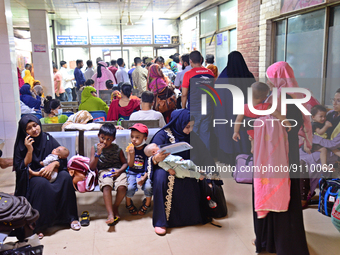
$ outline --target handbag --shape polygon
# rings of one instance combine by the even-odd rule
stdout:
[[[232,173],[232,175],[234,179],[237,183],[252,184],[253,182],[253,175],[252,171],[253,161],[253,156],[251,155],[245,154],[241,154],[236,157],[236,162],[235,166],[236,168],[235,172]]]
[[[70,176],[71,174],[73,185],[75,189],[75,190],[81,192],[81,193],[93,191],[95,187],[96,173],[90,169],[89,165],[90,159],[82,156],[77,155],[75,156],[74,156],[69,160],[67,165]]]
[[[336,200],[338,197],[338,193],[340,189],[340,179],[327,179],[323,177],[319,179],[319,186],[320,190],[319,197],[319,202],[318,211],[325,215],[330,217],[331,215],[332,210]]]
[[[176,109],[177,105],[176,97],[175,97],[173,89],[169,86],[165,87],[160,93],[158,89],[157,80],[156,82],[156,86],[157,94],[155,98],[154,105],[153,109],[162,113],[169,111],[172,111]]]

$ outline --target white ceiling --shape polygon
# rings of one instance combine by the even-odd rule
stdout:
[[[67,22],[66,20],[83,18],[87,16],[91,18],[100,19],[102,23],[110,24],[119,23],[121,17],[124,24],[128,21],[128,14],[130,11],[131,20],[133,23],[143,21],[152,17],[156,18],[175,19],[188,10],[192,8],[196,5],[205,1],[206,0],[86,0],[91,3],[84,3],[74,4],[78,2],[84,2],[84,0],[10,0],[13,17],[13,27],[29,27],[28,16],[28,9],[44,9],[55,14],[50,16],[51,19],[56,19]]]

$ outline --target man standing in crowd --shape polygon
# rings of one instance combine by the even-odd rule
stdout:
[[[214,65],[214,55],[212,54],[207,54],[206,57],[206,68],[210,70],[214,73],[215,79],[218,78],[218,70],[217,66]]]
[[[147,79],[148,73],[147,69],[142,67],[142,63],[141,58],[137,57],[133,59],[136,66],[135,70],[133,71],[132,76],[133,83],[135,87],[138,91],[138,95],[136,96],[140,97],[145,90],[146,92],[147,83]]]
[[[54,83],[55,97],[61,101],[65,101],[65,91],[62,85],[62,77],[60,73],[59,71],[58,73],[58,68],[56,64],[54,64],[53,67],[54,79]]]
[[[85,63],[87,63],[87,68],[84,74],[85,80],[85,81],[89,79],[91,79],[94,74],[93,65],[92,60],[89,60]]]
[[[73,85],[72,80],[74,80],[74,77],[70,75],[69,75],[67,67],[67,63],[65,61],[61,61],[60,63],[61,69],[60,68],[60,73],[62,77],[62,85],[64,89],[66,94],[66,98],[68,102],[72,101],[73,97],[72,96],[72,91]]]
[[[76,82],[76,89],[77,99],[80,104],[81,101],[81,92],[83,92],[79,89],[84,86],[85,80],[86,82],[84,75],[81,70],[81,69],[83,66],[83,60],[78,60],[80,59],[76,60],[76,64],[77,66],[74,71],[74,75]]]
[[[131,66],[131,68],[128,72],[128,76],[129,76],[130,83],[132,86],[133,88],[134,86],[132,79],[132,74],[135,69],[135,65],[134,62]]]
[[[181,57],[181,65],[182,71],[179,71],[176,76],[176,78],[174,84],[176,88],[177,88],[181,87],[183,80],[184,74],[188,71],[192,69],[192,68],[189,61],[189,54],[183,54]]]
[[[164,75],[168,77],[171,82],[173,83],[176,77],[176,76],[173,71],[170,70],[164,66],[164,58],[162,57],[157,57],[155,61],[155,63],[159,65],[160,66],[162,71]]]
[[[205,84],[214,87],[214,75],[212,71],[202,66],[202,54],[198,51],[192,51],[189,56],[189,61],[192,69],[188,71],[184,75],[182,85],[182,108],[187,108],[190,110],[190,114],[195,118],[195,125],[193,131],[198,134],[206,146],[209,151],[210,147],[210,126],[212,121],[213,111],[213,103],[209,96],[207,99],[207,114],[202,116],[201,111],[201,96],[204,92],[199,88],[206,88]]]
[[[25,76],[25,71],[28,70],[31,72],[32,67],[30,63],[29,65],[28,62],[25,66],[25,70],[24,68],[21,73],[21,78],[24,78]]]
[[[118,70],[117,67],[117,61],[115,60],[111,60],[110,62],[111,66],[107,68],[109,69],[107,70],[110,70],[112,72],[114,79],[113,83],[116,84],[117,84],[116,76],[115,75]]]
[[[119,58],[117,61],[118,66],[119,66],[118,70],[115,75],[117,80],[117,84],[119,84],[121,82],[126,83],[124,82],[130,83],[129,76],[128,78],[128,73],[125,67],[125,64],[123,58]]]

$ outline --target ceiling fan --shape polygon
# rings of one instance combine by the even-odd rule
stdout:
[[[90,0],[82,0],[84,1],[74,2],[74,4],[89,4],[94,3],[99,4],[99,2],[98,1]]]

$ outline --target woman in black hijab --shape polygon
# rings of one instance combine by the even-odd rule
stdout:
[[[245,153],[250,154],[250,143],[246,131],[241,129],[240,133],[241,139],[236,143],[232,138],[235,128],[230,126],[231,120],[235,122],[237,116],[233,114],[233,98],[231,92],[227,89],[215,89],[221,98],[223,105],[216,108],[214,112],[214,119],[225,119],[229,122],[223,125],[219,124],[215,126],[214,130],[217,137],[217,141],[224,141],[219,144],[217,153],[219,161],[229,164],[234,165],[235,159],[237,154]],[[229,84],[237,86],[243,93],[245,101],[244,103],[247,103],[247,89],[256,81],[253,75],[249,70],[241,53],[237,51],[233,51],[228,56],[228,62],[226,68],[221,73],[216,81],[216,84]]]
[[[39,210],[40,216],[36,223],[35,232],[39,233],[47,228],[57,224],[71,224],[71,228],[75,230],[80,230],[80,225],[78,219],[76,199],[71,177],[67,171],[66,167],[67,163],[66,159],[54,162],[44,168],[41,177],[29,177],[29,170],[36,171],[40,171],[42,167],[39,163],[56,148],[61,145],[51,136],[47,133],[42,132],[40,120],[35,116],[29,114],[23,116],[19,122],[19,125],[14,150],[14,168],[16,172],[16,181],[15,196],[25,196],[31,204],[33,208]],[[56,181],[51,184],[48,179],[54,168],[58,168],[59,172]]]

